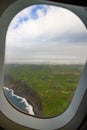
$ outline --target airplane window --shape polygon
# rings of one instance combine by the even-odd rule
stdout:
[[[16,15],[11,22],[8,28],[7,33],[6,39],[5,60],[4,77],[3,86],[4,92],[9,102],[17,109],[27,114],[37,117],[44,118],[48,118],[56,116],[62,114],[69,106],[71,102],[76,89],[78,85],[83,68],[87,58],[87,31],[84,25],[80,19],[73,13],[71,11],[61,7],[51,6],[52,5],[36,4],[38,5],[33,5],[23,10]]]

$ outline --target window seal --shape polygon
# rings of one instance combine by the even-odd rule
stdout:
[[[1,112],[9,119],[18,124],[21,125],[25,126],[25,127],[43,130],[50,130],[63,128],[61,129],[64,130],[71,129],[71,125],[68,123],[72,122],[71,124],[72,124],[78,110],[82,103],[82,101],[84,98],[85,93],[87,89],[87,79],[86,81],[87,75],[87,62],[84,68],[84,70],[82,76],[75,94],[71,103],[69,107],[64,113],[59,116],[53,118],[47,119],[41,119],[27,115],[24,114],[18,111],[10,105],[3,93],[3,88],[2,90],[3,82],[4,62],[5,46],[5,42],[6,34],[9,24],[15,15],[23,9],[29,6],[36,4],[48,4],[62,7],[70,10],[73,12],[82,20],[86,27],[87,27],[87,11],[83,8],[85,7],[80,7],[66,4],[51,2],[46,1],[42,0],[26,0],[28,1],[23,0],[20,0],[16,1],[6,9],[6,10],[2,15],[0,19],[0,44],[1,42],[0,51],[0,105],[1,103],[0,108]],[[77,120],[73,127],[76,129],[79,125]],[[85,111],[83,114],[83,118],[87,112]],[[87,105],[82,106],[82,108],[83,110],[85,106],[86,108],[87,106]],[[79,113],[79,117],[81,117],[81,113]],[[5,28],[2,28],[3,27]]]

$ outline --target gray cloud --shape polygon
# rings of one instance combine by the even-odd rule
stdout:
[[[86,58],[87,52],[87,31],[85,27],[82,22],[76,15],[69,11],[65,9],[51,6],[48,9],[47,6],[44,6],[45,9],[46,7],[46,13],[44,16],[41,12],[40,7],[42,5],[40,5],[37,19],[30,19],[24,22],[16,29],[13,28],[17,21],[20,16],[23,17],[28,13],[29,16],[29,12],[33,9],[33,6],[23,11],[15,17],[10,26],[7,33],[6,42],[6,62],[10,62],[8,63],[15,62],[13,63],[17,62],[26,61],[30,63],[30,61],[32,62],[36,61],[37,63],[38,61],[46,63],[51,62],[55,62],[60,61],[60,63],[77,63],[77,62],[81,63],[85,61],[87,57]],[[38,9],[38,8],[39,7],[35,8]]]

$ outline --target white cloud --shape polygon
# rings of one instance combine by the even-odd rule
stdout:
[[[59,56],[64,62],[66,61],[68,56],[70,56],[72,60],[72,57],[77,57],[78,62],[86,60],[87,56],[86,58],[87,52],[86,53],[87,47],[87,31],[81,20],[74,14],[71,12],[65,9],[60,8],[51,6],[44,6],[44,9],[45,7],[47,11],[45,15],[43,14],[42,10],[37,8],[38,9],[37,13],[38,17],[37,19],[32,19],[31,16],[31,11],[34,7],[30,7],[24,10],[13,19],[12,23],[11,23],[7,33],[6,44],[6,60],[7,62],[11,62],[11,60],[15,62],[20,61],[19,59],[23,60],[22,61],[26,60],[28,61],[32,59],[37,60],[44,60],[44,62],[53,60],[53,56],[55,61],[55,57],[60,60]],[[25,17],[26,16],[30,19],[19,24],[17,29],[12,28],[14,27],[20,17],[23,18]],[[48,57],[52,57],[51,59]],[[36,58],[36,59],[33,58],[37,57]],[[85,42],[84,40],[85,37]]]

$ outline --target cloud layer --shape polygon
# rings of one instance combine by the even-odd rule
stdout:
[[[58,7],[51,6],[45,5],[35,5],[25,9],[15,16],[10,25],[7,32],[6,43],[6,63],[57,63],[55,64],[64,63],[83,63],[86,61],[87,57],[87,31],[81,20],[73,13],[69,10]]]

